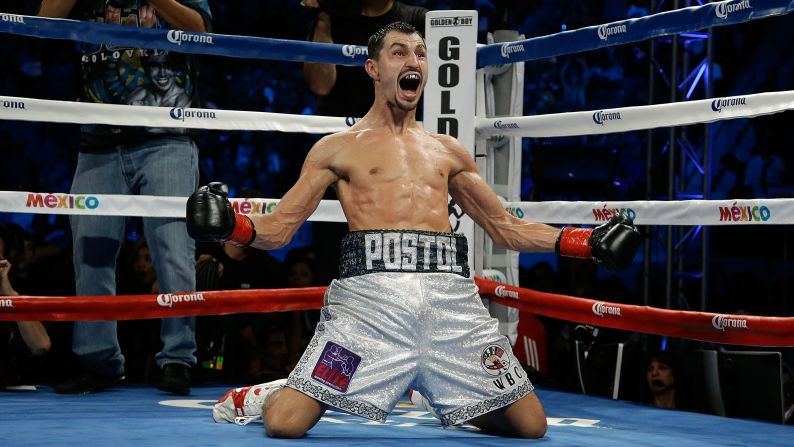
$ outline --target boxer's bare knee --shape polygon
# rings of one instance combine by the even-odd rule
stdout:
[[[265,401],[262,411],[265,429],[267,436],[277,438],[300,438],[319,421],[325,411],[327,406],[304,394],[290,388],[285,388],[274,393]]]
[[[534,393],[530,393],[517,401],[507,406],[472,419],[469,423],[488,433],[504,436],[526,438],[540,438],[544,436],[547,430],[547,422],[544,410],[537,397]]]

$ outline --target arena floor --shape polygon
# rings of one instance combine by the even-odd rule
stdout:
[[[443,429],[438,421],[405,400],[397,407],[385,425],[330,410],[323,419],[305,438],[297,440],[266,439],[260,422],[242,426],[214,423],[210,415],[211,404],[229,387],[197,387],[188,398],[174,398],[151,387],[130,386],[94,395],[80,396],[59,396],[48,387],[39,387],[38,391],[0,392],[0,446],[171,446],[312,445],[335,446],[377,445],[406,447],[410,443],[435,442],[439,447],[465,444],[469,446],[502,446],[535,443],[547,446],[662,446],[666,447],[705,446],[792,446],[794,427],[691,413],[662,410],[631,403],[546,390],[537,390],[549,416],[549,431],[544,439],[537,441],[503,438],[485,435],[470,427]]]

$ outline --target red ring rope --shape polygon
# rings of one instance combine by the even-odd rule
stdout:
[[[794,317],[768,317],[671,310],[624,304],[539,292],[476,277],[481,296],[530,313],[611,328],[729,344],[763,346],[794,346]],[[0,320],[23,321],[125,320],[200,315],[218,315],[251,312],[269,312],[316,309],[321,307],[325,286],[312,288],[215,291],[153,295],[89,296],[55,297],[14,296],[0,297]]]
[[[728,344],[755,346],[794,346],[794,317],[769,317],[661,309],[652,307],[613,303],[569,296],[545,293],[503,284],[477,277],[480,294],[495,301],[530,313],[611,328]]]
[[[269,312],[316,309],[321,307],[325,287],[313,287],[309,288],[277,289],[263,289],[211,291],[165,294],[102,296],[67,296],[49,297],[27,296],[12,296],[0,297],[0,320],[31,321],[65,321],[126,320],[201,315],[219,315],[252,312]]]

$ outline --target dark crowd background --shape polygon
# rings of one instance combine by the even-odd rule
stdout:
[[[666,128],[653,131],[577,137],[523,140],[522,200],[666,200]],[[653,84],[653,103],[670,102],[670,38],[655,40],[655,59],[650,61],[648,41],[525,64],[524,115],[646,105]],[[712,227],[710,295],[706,311],[773,316],[794,316],[794,233],[789,226],[742,227]],[[722,122],[712,124],[712,198],[794,197],[794,134],[787,128],[791,112]],[[204,317],[199,321],[200,372],[195,379],[240,382],[283,376],[303,349],[294,339],[308,340],[315,313],[272,316]],[[271,132],[202,131],[199,138],[201,182],[224,181],[234,197],[251,191],[268,198],[280,198],[297,177],[306,152],[320,136]],[[709,75],[714,97],[793,89],[794,51],[793,14],[713,30],[713,70]],[[318,100],[307,86],[299,63],[200,56],[199,92],[205,108],[301,114],[313,114]],[[528,38],[649,14],[650,1],[475,0],[471,1],[418,0],[405,2],[431,9],[478,9],[481,44],[490,30],[516,29]],[[78,125],[1,121],[0,126],[0,191],[69,192],[75,166],[79,133]],[[70,232],[67,216],[1,213],[0,232],[14,266],[10,279],[20,295],[74,295]],[[4,95],[70,101],[78,99],[81,87],[79,56],[74,42],[33,38],[0,34],[0,93]],[[584,263],[557,260],[553,255],[521,255],[521,287],[623,303],[642,304],[643,267],[640,255],[625,273],[611,274]],[[712,345],[639,334],[589,328],[544,318],[550,366],[539,383],[574,391],[582,390],[570,359],[574,340],[605,345],[616,342],[635,343],[643,354],[635,363],[636,377],[645,380],[651,351],[672,351],[681,354]],[[270,253],[262,263],[262,287],[295,287],[326,284],[335,274],[338,241],[325,239],[327,224],[305,224],[289,247]],[[210,0],[215,33],[305,40],[313,15],[296,0],[238,2]],[[121,323],[119,333],[131,381],[152,383],[157,373],[152,357],[158,348],[158,320]],[[128,239],[119,263],[119,293],[153,293],[158,288],[138,219],[131,219]],[[53,344],[49,355],[26,364],[18,376],[41,382],[56,382],[75,366],[70,351],[69,322],[48,322]],[[650,259],[650,305],[664,308],[664,251],[656,249]],[[707,56],[704,38],[681,39],[680,45],[691,70]],[[697,310],[697,286],[682,286],[670,307]],[[34,15],[39,3],[32,0],[4,0],[0,12]],[[703,126],[690,126],[682,138],[692,148],[704,146]],[[646,147],[649,138],[653,141],[651,185],[646,180]],[[689,187],[693,196],[701,190],[694,171],[685,171]],[[631,399],[649,401],[649,391],[639,384]],[[705,98],[703,78],[687,99]],[[678,83],[690,74],[679,67]],[[672,8],[662,0],[656,10]],[[687,249],[699,253],[699,245]]]

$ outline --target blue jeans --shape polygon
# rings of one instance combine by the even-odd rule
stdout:
[[[72,194],[107,194],[173,196],[187,197],[196,190],[198,183],[198,150],[191,138],[177,136],[171,137],[166,136],[137,144],[120,146],[108,152],[96,153],[79,153],[76,171],[71,190]],[[74,246],[74,263],[76,278],[77,295],[116,295],[116,263],[125,234],[126,217],[72,215],[70,219]],[[143,218],[143,227],[155,269],[161,293],[189,292],[195,290],[195,270],[194,266],[195,242],[187,233],[184,220],[172,218]],[[124,358],[119,347],[115,321],[74,322],[73,349],[85,370],[108,376],[121,375],[124,371]],[[161,323],[161,339],[164,346],[154,359],[161,368],[167,363],[179,363],[191,366],[196,365],[195,317],[164,318]]]

